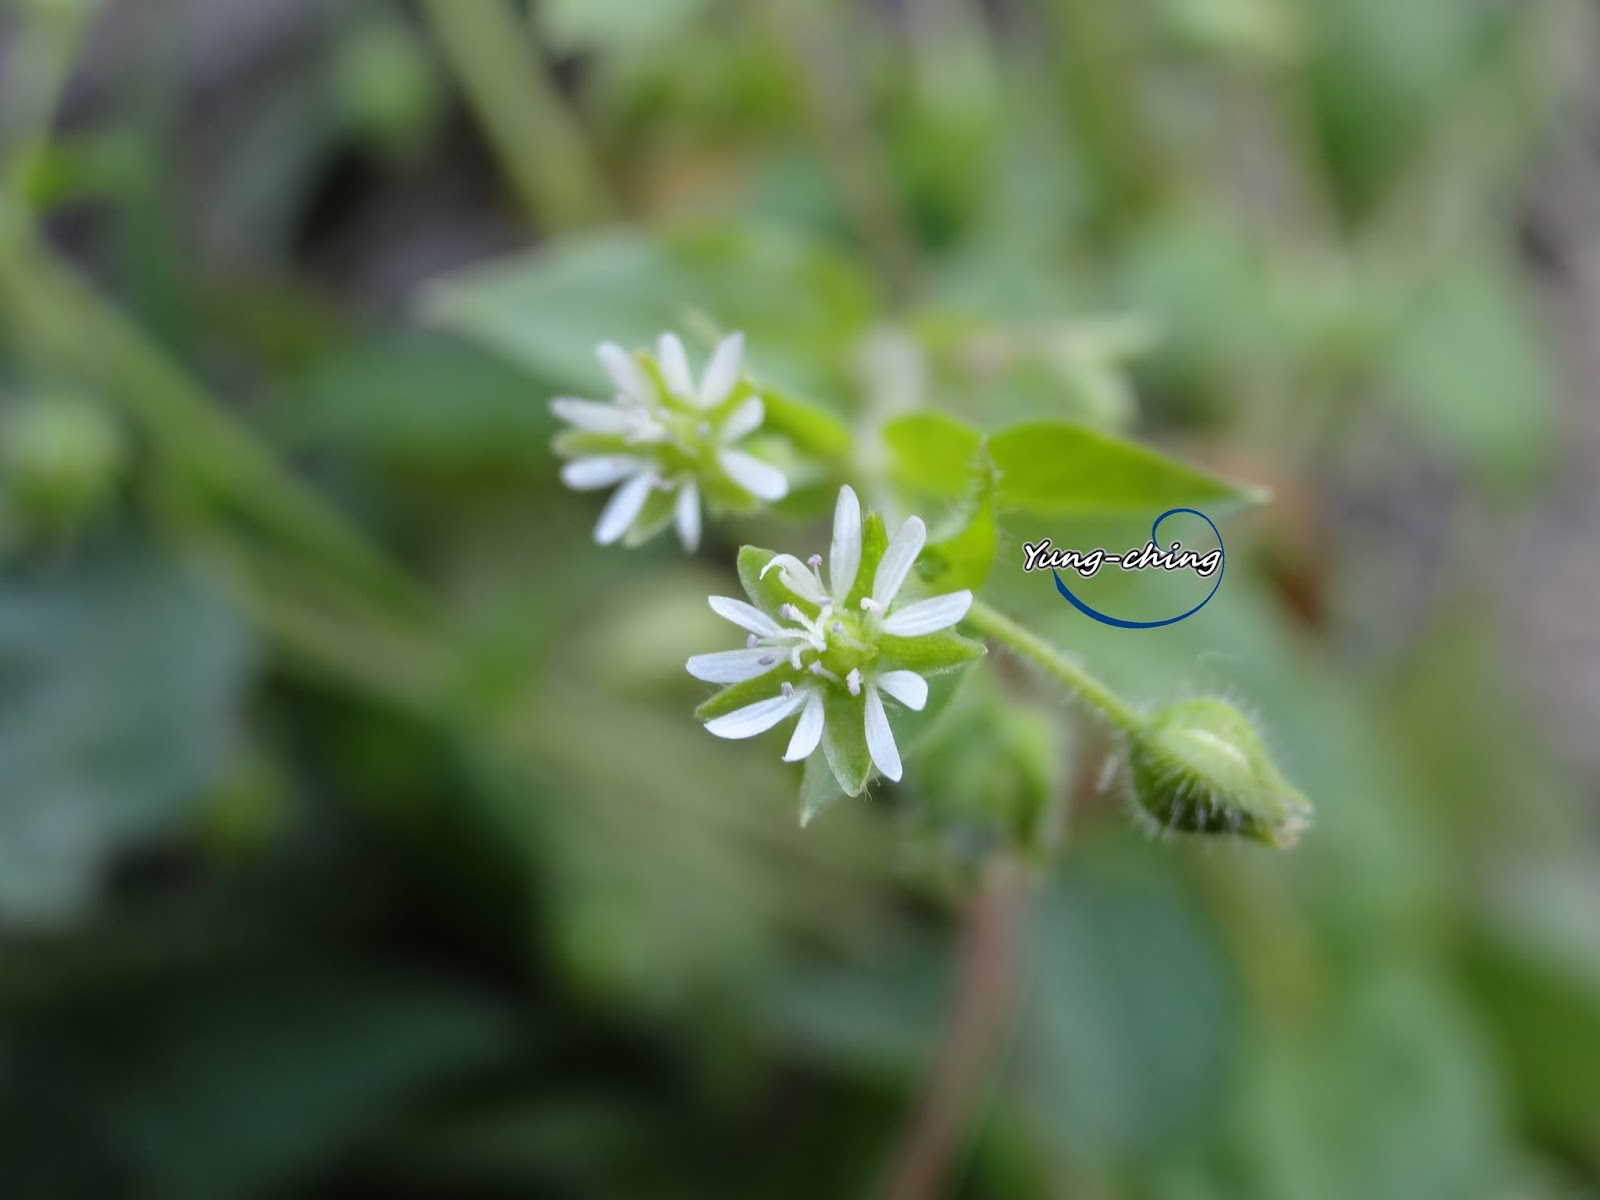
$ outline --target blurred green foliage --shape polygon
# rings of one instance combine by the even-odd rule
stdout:
[[[1031,864],[1007,1037],[949,1154],[951,1195],[1155,1200],[1558,1200],[1600,1194],[1600,846],[1593,805],[1519,697],[1482,528],[1521,514],[1549,477],[1564,396],[1515,222],[1531,174],[1596,55],[1590,10],[1576,0],[1185,0],[460,2],[258,6],[11,1],[0,23],[0,1194],[11,1197],[858,1195],[878,1187],[941,1047],[968,948],[960,915],[996,848],[1023,843]],[[994,600],[1142,701],[1220,689],[1259,712],[1284,771],[1317,802],[1318,825],[1290,857],[1143,837],[1100,777],[1105,741],[1009,659],[961,690],[906,777],[796,829],[793,775],[766,743],[734,749],[701,734],[682,660],[722,636],[703,597],[732,589],[737,546],[795,544],[772,516],[715,529],[699,560],[590,546],[591,501],[556,482],[547,397],[597,388],[596,340],[641,344],[669,326],[699,344],[742,328],[761,384],[821,404],[848,430],[890,425],[852,453],[925,502],[935,542],[977,504],[999,513],[997,545],[945,543],[932,568],[988,580]],[[966,433],[1027,423],[1070,476],[1076,446],[1120,446],[1127,472],[1166,470],[1132,435],[1276,496],[1226,528],[1234,567],[1216,601],[1189,622],[1140,634],[1091,626],[1017,566],[1021,541],[1142,543],[1151,514],[1034,503],[1026,471],[973,493]],[[1170,583],[1116,580],[1118,611],[1170,609]],[[1386,538],[1348,519],[1352,498],[1376,506]]]

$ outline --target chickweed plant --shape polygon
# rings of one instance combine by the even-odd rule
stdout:
[[[948,418],[917,414],[870,433],[900,454],[960,463],[945,485],[955,501],[941,538],[931,542],[927,520],[911,512],[894,524],[863,506],[859,493],[894,497],[890,479],[873,477],[852,454],[833,462],[807,462],[808,449],[852,443],[823,409],[763,391],[744,371],[744,336],[734,333],[717,343],[698,379],[682,340],[669,332],[651,352],[604,343],[596,349],[611,399],[555,398],[551,411],[569,427],[555,439],[564,482],[578,490],[613,488],[593,529],[596,542],[637,547],[672,525],[686,552],[700,548],[704,513],[717,517],[768,512],[793,491],[785,463],[808,477],[840,477],[826,553],[813,546],[794,552],[743,546],[735,564],[746,598],[712,595],[709,606],[743,635],[742,644],[688,656],[688,674],[718,688],[695,712],[709,735],[749,740],[786,725],[785,762],[803,763],[802,824],[842,796],[859,796],[876,777],[898,783],[905,775],[906,740],[895,729],[916,720],[922,737],[963,672],[981,666],[988,641],[1024,659],[1106,722],[1116,739],[1133,799],[1145,824],[1179,833],[1234,836],[1289,848],[1310,824],[1310,805],[1276,769],[1250,719],[1222,698],[1185,699],[1144,712],[1042,638],[977,597],[997,554],[996,512],[1021,489],[1051,489],[1054,452],[1070,440],[1079,476],[1062,482],[1074,490],[1145,488],[1168,501],[1189,487],[1194,503],[1251,497],[1140,447],[1076,427],[1042,423],[985,436]]]

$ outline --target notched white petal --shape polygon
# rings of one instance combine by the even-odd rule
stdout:
[[[596,356],[609,377],[620,392],[639,405],[650,406],[656,401],[655,388],[648,374],[634,356],[617,344],[606,341],[597,347]]]
[[[681,486],[676,497],[674,509],[675,523],[681,543],[686,551],[692,554],[698,549],[701,535],[701,513],[698,486],[691,478]]]
[[[877,569],[871,596],[886,608],[891,604],[925,543],[927,529],[920,517],[912,516],[904,523],[891,540]]]
[[[973,597],[970,591],[965,590],[923,600],[892,612],[883,620],[882,631],[893,636],[912,637],[930,634],[951,627],[964,618],[971,607]]]
[[[658,362],[668,389],[675,396],[687,400],[694,399],[694,382],[685,347],[677,334],[663,333],[658,341]]]
[[[859,500],[853,489],[847,485],[841,488],[835,511],[829,561],[829,581],[834,599],[841,607],[855,583],[859,571],[862,549],[862,516]]]
[[[575,490],[592,490],[611,486],[639,471],[643,465],[639,459],[623,455],[580,457],[567,462],[561,467],[560,478],[565,485]]]
[[[761,637],[776,637],[783,629],[777,621],[751,604],[729,597],[711,596],[708,603],[714,612],[744,629]]]
[[[762,676],[775,668],[783,659],[777,651],[769,647],[756,647],[693,656],[686,663],[687,672],[704,682],[722,684],[739,683]]]
[[[864,722],[866,741],[872,761],[883,775],[892,781],[899,781],[902,776],[902,764],[881,697],[876,687],[869,685],[866,690]]]
[[[701,381],[699,400],[702,407],[712,408],[727,400],[738,382],[743,367],[744,337],[743,333],[733,333],[724,338],[716,349]]]
[[[764,402],[760,397],[752,396],[740,404],[726,419],[720,433],[721,441],[725,444],[736,443],[761,427],[765,414]]]
[[[613,544],[625,534],[640,514],[656,481],[655,475],[650,472],[643,472],[632,477],[614,492],[603,509],[594,531],[594,540],[601,545]]]
[[[733,482],[759,499],[773,501],[781,499],[788,493],[787,479],[779,469],[742,451],[724,448],[718,452],[717,459],[720,466]]]
[[[821,690],[807,689],[804,707],[790,742],[783,757],[786,762],[800,761],[809,757],[815,750],[820,741],[824,728],[824,705]]]
[[[704,728],[715,736],[726,739],[742,739],[756,736],[770,729],[805,704],[806,695],[800,691],[758,702],[707,722]]]
[[[897,670],[881,674],[872,681],[876,687],[913,711],[921,711],[926,705],[930,687],[923,677],[909,670]]]
[[[558,397],[550,402],[550,410],[557,417],[581,431],[609,434],[629,434],[637,428],[640,420],[635,413],[612,404],[608,404],[568,397]]]

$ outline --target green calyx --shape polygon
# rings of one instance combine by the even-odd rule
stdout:
[[[1288,783],[1274,765],[1253,724],[1233,706],[1212,697],[1183,700],[1160,709],[1130,735],[1130,762],[1134,794],[1143,812],[1165,829],[1202,834],[1234,834],[1281,848],[1291,847],[1311,824],[1312,808],[1306,797]]]

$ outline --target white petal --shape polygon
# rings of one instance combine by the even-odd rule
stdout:
[[[893,781],[899,781],[902,776],[902,765],[881,697],[876,687],[869,684],[866,689],[865,710],[865,735],[871,759],[885,777]]]
[[[917,673],[907,670],[897,670],[884,673],[874,678],[872,684],[913,711],[920,711],[926,706],[929,690],[927,681]]]
[[[878,566],[871,597],[886,608],[891,604],[925,543],[926,527],[920,518],[913,516],[908,518],[890,542]]]
[[[784,756],[784,761],[795,762],[809,757],[819,744],[824,727],[824,705],[821,691],[810,688],[806,693],[805,705]]]
[[[793,555],[782,554],[774,556],[761,571],[763,577],[771,570],[778,569],[783,584],[793,594],[819,606],[828,602],[829,598],[812,572]]]
[[[718,452],[717,459],[724,472],[739,486],[761,500],[774,501],[781,499],[787,494],[788,488],[787,480],[779,469],[742,451],[723,449]]]
[[[649,376],[634,356],[615,343],[607,342],[598,346],[596,352],[598,360],[619,391],[640,405],[648,406],[654,404],[657,398],[655,388]]]
[[[733,333],[723,339],[716,349],[702,379],[699,397],[700,406],[711,408],[723,403],[731,394],[739,379],[742,369],[744,338],[743,333]]]
[[[620,539],[632,525],[645,505],[655,481],[655,476],[647,471],[635,475],[614,492],[602,512],[594,531],[594,538],[600,545],[609,545]]]
[[[730,597],[713,596],[709,598],[710,606],[714,612],[744,629],[761,637],[775,637],[783,630],[777,621],[751,604]]]
[[[860,503],[854,490],[847,485],[841,488],[835,511],[829,561],[829,579],[834,600],[842,606],[858,576],[862,547],[862,521]]]
[[[658,345],[658,362],[668,389],[674,395],[687,400],[694,397],[694,383],[686,351],[680,338],[674,334],[666,333],[661,335]]]
[[[686,664],[687,671],[696,678],[706,682],[724,684],[741,682],[764,675],[783,661],[783,656],[770,647],[757,647],[750,649],[741,649],[694,656]]]
[[[719,738],[738,739],[753,737],[771,728],[806,702],[806,693],[796,692],[790,695],[782,695],[750,705],[705,723],[706,730]]]
[[[639,416],[634,412],[614,405],[561,396],[551,401],[550,408],[553,414],[581,431],[611,434],[625,434],[633,432],[639,424]]]
[[[765,416],[764,403],[760,397],[752,396],[738,406],[727,418],[720,433],[721,441],[725,444],[732,444],[742,439],[760,427]]]
[[[688,480],[679,489],[675,504],[675,521],[680,540],[685,550],[692,554],[698,549],[701,533],[701,514],[698,487],[694,480]]]
[[[951,627],[965,617],[971,606],[973,598],[970,591],[965,590],[931,598],[891,612],[882,622],[882,631],[893,636],[912,637],[929,634]]]
[[[573,459],[563,465],[560,472],[562,482],[575,490],[590,490],[608,487],[637,472],[643,464],[638,459],[623,455],[608,455]]]

